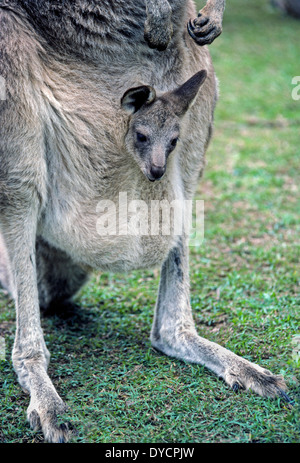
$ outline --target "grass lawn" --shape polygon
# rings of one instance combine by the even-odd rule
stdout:
[[[70,408],[67,418],[76,427],[75,442],[221,443],[299,443],[299,378],[300,356],[299,331],[300,193],[300,100],[292,100],[292,77],[300,74],[300,22],[285,16],[271,8],[267,0],[229,0],[227,4],[223,35],[210,46],[220,84],[220,98],[216,113],[214,138],[209,148],[206,171],[196,197],[205,201],[205,240],[201,247],[191,247],[191,297],[196,324],[200,334],[273,371],[284,375],[295,403],[294,407],[278,399],[264,399],[250,392],[234,394],[223,382],[205,368],[165,357],[151,348],[149,337],[160,272],[135,272],[129,275],[97,274],[77,298],[81,307],[72,318],[43,318],[43,325],[46,342],[52,355],[49,372],[58,391]],[[0,291],[0,335],[6,339],[6,361],[0,361],[0,442],[43,442],[42,434],[31,432],[25,420],[28,399],[17,383],[10,359],[15,327],[13,305]]]

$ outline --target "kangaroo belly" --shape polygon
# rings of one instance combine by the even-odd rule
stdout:
[[[126,271],[137,269],[155,267],[162,264],[169,252],[175,245],[180,235],[186,232],[185,203],[178,182],[175,190],[167,177],[163,179],[160,186],[155,188],[147,185],[148,180],[140,178],[141,191],[136,183],[131,189],[120,191],[115,196],[110,189],[103,186],[101,197],[95,191],[95,196],[87,198],[78,191],[71,190],[62,197],[56,194],[49,202],[40,225],[40,232],[44,239],[57,248],[64,250],[77,262],[98,269],[112,271]]]

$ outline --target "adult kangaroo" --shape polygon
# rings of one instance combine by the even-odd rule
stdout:
[[[188,233],[176,234],[172,228],[169,234],[157,233],[135,234],[132,223],[120,218],[117,232],[111,228],[99,230],[99,217],[104,211],[98,204],[115,204],[117,217],[123,217],[118,198],[125,193],[128,201],[140,200],[149,206],[151,201],[191,201],[204,166],[204,155],[212,133],[213,113],[217,97],[216,79],[208,48],[199,45],[210,42],[219,34],[224,1],[209,1],[205,11],[193,21],[196,13],[192,0],[173,0],[157,2],[153,0],[67,0],[63,2],[43,0],[0,0],[0,73],[6,84],[5,98],[0,103],[0,226],[7,269],[6,285],[11,289],[16,305],[16,333],[12,356],[14,368],[22,388],[31,395],[27,415],[32,428],[41,427],[47,442],[62,442],[68,439],[68,426],[57,424],[57,415],[66,410],[47,373],[50,355],[45,344],[40,322],[40,308],[62,307],[86,281],[91,269],[119,272],[161,266],[161,277],[151,337],[153,346],[166,354],[207,366],[233,388],[249,388],[264,396],[279,396],[285,388],[284,379],[197,335],[192,317],[189,294]]]

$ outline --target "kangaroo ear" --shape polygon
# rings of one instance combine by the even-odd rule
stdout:
[[[204,82],[207,76],[206,70],[201,70],[193,76],[187,81],[182,85],[173,91],[171,95],[175,97],[176,104],[175,111],[180,117],[184,114],[193,103],[197,95],[200,88]]]
[[[126,91],[121,100],[121,105],[124,110],[130,115],[135,113],[143,106],[152,103],[156,97],[156,93],[153,87],[147,86],[140,86],[138,87],[132,88]]]

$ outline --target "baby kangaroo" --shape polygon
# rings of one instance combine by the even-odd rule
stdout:
[[[147,224],[143,234],[136,234],[133,221],[129,223],[119,198],[125,195],[129,202],[138,200],[149,206],[153,202],[192,201],[199,177],[203,171],[205,154],[212,132],[213,115],[217,97],[217,84],[208,48],[201,46],[201,27],[196,24],[187,25],[196,14],[192,0],[170,0],[173,29],[164,52],[148,46],[144,26],[151,14],[146,9],[155,2],[140,0],[86,0],[55,2],[48,0],[0,0],[0,73],[6,84],[6,98],[0,102],[0,276],[14,297],[16,310],[16,333],[12,356],[14,368],[21,386],[30,396],[27,418],[32,428],[42,428],[46,442],[66,442],[70,436],[67,426],[58,424],[58,416],[67,409],[47,373],[50,356],[40,323],[40,307],[61,309],[86,281],[91,269],[124,272],[158,266],[162,269],[151,335],[152,345],[165,354],[207,366],[234,389],[249,388],[263,396],[273,397],[284,394],[285,384],[283,378],[197,335],[192,315],[189,291],[188,232],[176,233],[172,224],[169,234],[161,233],[160,215]],[[99,229],[102,201],[114,206],[116,227]],[[206,3],[224,5],[223,1]],[[159,9],[163,2],[156,2]]]
[[[180,133],[180,126],[181,120],[197,95],[200,87],[204,81],[207,74],[204,69],[196,74],[185,83],[174,91],[164,94],[157,99],[155,89],[149,86],[142,86],[128,90],[122,98],[121,103],[123,108],[131,117],[128,131],[125,138],[125,144],[128,151],[138,164],[145,175],[151,182],[160,179],[164,174],[166,170],[168,157],[175,149],[179,139]]]

